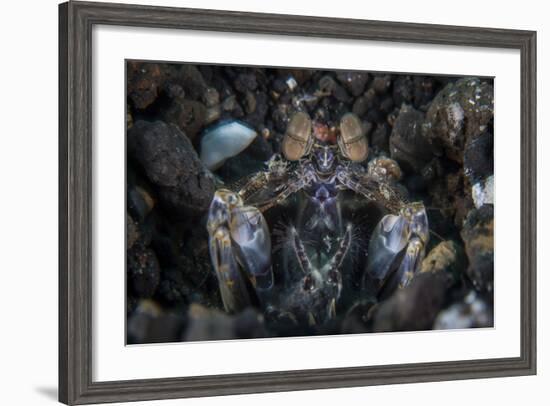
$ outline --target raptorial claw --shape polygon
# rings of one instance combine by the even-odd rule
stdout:
[[[263,301],[273,285],[273,277],[271,267],[271,242],[268,227],[261,213],[255,208],[251,206],[245,206],[241,197],[237,194],[226,189],[221,189],[216,192],[210,207],[207,224],[209,239],[210,256],[217,276],[224,306],[227,311],[234,312],[239,311],[259,300]]]
[[[229,230],[224,227],[220,227],[214,235],[210,236],[209,246],[212,262],[218,279],[220,291],[226,311],[231,312],[239,310],[245,307],[253,301],[242,274],[233,251]]]
[[[381,283],[403,287],[409,283],[413,275],[417,272],[424,257],[425,249],[429,236],[428,221],[425,209],[422,203],[411,203],[402,208],[399,215],[388,215],[384,216],[373,232],[369,245],[369,256],[367,268],[367,275]]]

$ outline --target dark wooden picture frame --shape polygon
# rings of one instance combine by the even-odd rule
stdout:
[[[311,17],[300,16],[78,2],[68,2],[59,6],[59,401],[68,404],[145,400],[328,388],[525,375],[536,374],[536,32],[511,30]],[[97,382],[92,380],[92,200],[92,162],[91,101],[92,29],[94,24],[320,37],[482,47],[519,49],[521,56],[521,321],[521,352],[518,358],[508,358],[359,367],[140,380]]]

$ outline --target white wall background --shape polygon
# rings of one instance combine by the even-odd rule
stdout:
[[[28,0],[2,3],[0,30],[0,144],[0,370],[2,382],[0,405],[47,405],[56,403],[57,369],[57,0]],[[550,204],[550,193],[545,181],[550,175],[549,151],[550,141],[545,135],[550,125],[550,120],[544,113],[550,109],[550,82],[544,73],[550,70],[550,24],[544,2],[532,0],[493,3],[467,0],[445,4],[439,1],[418,0],[414,1],[401,0],[372,2],[338,0],[329,2],[285,0],[179,0],[135,0],[129,2],[164,5],[302,14],[325,16],[538,30],[538,219],[539,240],[538,245],[538,353],[539,373],[537,377],[510,378],[299,392],[151,402],[143,405],[225,405],[338,404],[372,404],[441,405],[489,404],[508,405],[516,404],[545,405],[550,399],[550,352],[545,345],[548,340],[550,297],[546,292],[550,278],[545,272],[550,264],[549,238],[545,228],[550,226],[547,208]]]

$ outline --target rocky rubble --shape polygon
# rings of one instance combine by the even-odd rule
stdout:
[[[160,121],[150,122],[140,120],[136,122],[128,132],[128,153],[143,168],[148,178],[157,188],[160,198],[168,205],[178,210],[203,211],[208,208],[214,192],[214,182],[202,164],[190,140],[177,126]]]

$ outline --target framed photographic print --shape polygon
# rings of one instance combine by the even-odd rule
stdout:
[[[535,136],[535,32],[526,31],[97,3],[69,2],[60,5],[60,401],[70,404],[171,398],[536,374],[535,309]]]

